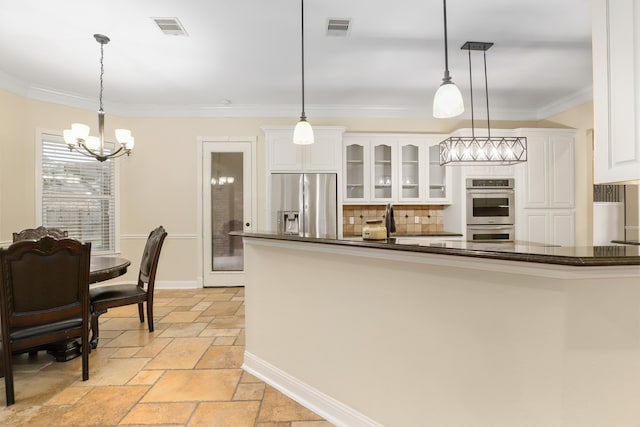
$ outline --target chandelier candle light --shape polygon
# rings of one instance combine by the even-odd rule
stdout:
[[[103,51],[104,47],[110,40],[107,36],[99,34],[94,34],[94,38],[100,45],[100,86],[99,99],[98,122],[98,137],[90,136],[90,126],[79,123],[73,123],[70,129],[63,130],[64,140],[67,144],[70,150],[74,150],[83,155],[94,158],[101,162],[125,155],[130,155],[134,146],[134,139],[131,135],[131,131],[127,129],[116,129],[115,132],[116,139],[119,145],[117,149],[110,152],[105,151],[104,130],[103,91],[103,82],[104,66],[103,61],[104,53]]]
[[[509,165],[527,161],[527,137],[497,137],[491,135],[489,112],[489,101],[487,80],[486,51],[494,44],[485,42],[466,42],[460,49],[468,50],[471,102],[472,137],[450,137],[440,143],[440,165],[469,165],[480,164]],[[473,101],[473,91],[471,65],[471,51],[483,51],[487,118],[487,137],[475,137]]]
[[[301,46],[302,80],[302,110],[300,120],[295,127],[293,137],[293,143],[300,145],[309,145],[314,143],[314,136],[312,127],[307,120],[304,107],[305,103],[304,73],[304,0],[301,0],[301,39],[302,41]]]

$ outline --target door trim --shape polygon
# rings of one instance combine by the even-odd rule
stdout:
[[[196,241],[197,247],[197,283],[199,288],[204,288],[204,239],[203,232],[204,228],[203,223],[203,193],[204,189],[203,170],[203,156],[205,143],[233,143],[237,142],[250,143],[251,149],[251,168],[252,172],[251,185],[253,190],[251,196],[251,204],[252,204],[250,216],[251,220],[251,228],[255,230],[257,223],[257,155],[257,136],[210,136],[208,137],[197,137],[196,145],[197,157],[196,163],[197,185],[197,197],[196,225],[197,237]]]

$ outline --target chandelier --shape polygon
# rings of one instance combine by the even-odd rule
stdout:
[[[99,99],[98,122],[98,132],[99,136],[90,136],[90,126],[80,123],[73,123],[70,129],[66,129],[63,134],[64,140],[71,151],[75,151],[86,156],[94,158],[101,162],[126,155],[130,155],[134,147],[134,139],[131,135],[131,131],[127,129],[116,129],[115,134],[118,145],[117,149],[111,150],[105,150],[104,131],[103,88],[103,82],[104,66],[103,62],[104,52],[104,47],[110,40],[107,36],[99,34],[94,34],[94,38],[100,45],[100,86]]]
[[[481,164],[508,165],[527,161],[527,137],[497,137],[491,135],[489,112],[489,101],[487,80],[486,51],[494,44],[485,42],[466,42],[460,49],[468,50],[471,100],[472,137],[450,137],[440,143],[440,165],[458,165]],[[471,67],[471,51],[482,51],[484,59],[485,90],[487,115],[487,137],[475,137],[473,101],[473,91]]]

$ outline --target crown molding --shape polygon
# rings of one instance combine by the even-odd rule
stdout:
[[[125,104],[105,102],[105,110],[112,114],[128,117],[186,117],[235,118],[258,117],[298,117],[301,107],[297,104],[201,104],[179,105]],[[430,102],[422,106],[362,105],[306,105],[306,112],[311,119],[316,118],[376,118],[399,119],[426,119],[433,120]],[[0,87],[18,95],[34,100],[46,102],[93,111],[97,109],[97,99],[44,87],[30,86],[19,80],[0,71]],[[559,100],[536,111],[526,110],[517,110],[491,109],[491,120],[532,121],[542,120],[592,100],[592,87],[587,87],[574,94]],[[456,120],[467,120],[471,118],[470,111],[467,111]]]
[[[591,85],[577,92],[553,102],[542,108],[538,112],[538,119],[543,120],[593,100],[593,86]]]

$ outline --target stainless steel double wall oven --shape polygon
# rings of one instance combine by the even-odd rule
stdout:
[[[495,179],[466,178],[467,196],[467,241],[515,241],[515,211],[514,178]]]

